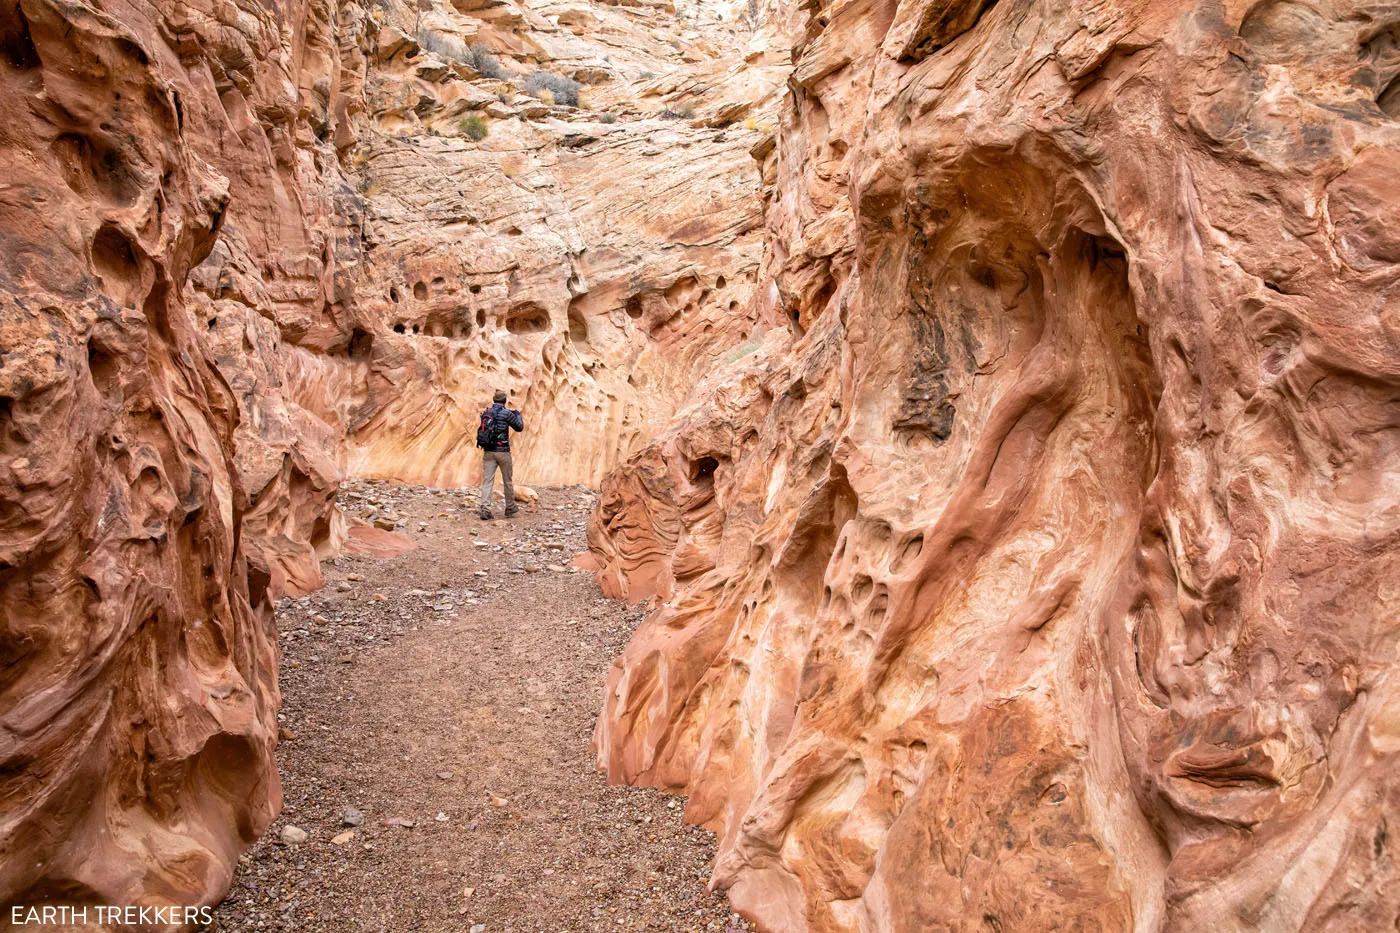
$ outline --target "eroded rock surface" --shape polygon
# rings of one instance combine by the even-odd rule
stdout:
[[[492,389],[509,388],[532,427],[517,456],[516,478],[526,483],[595,480],[624,452],[648,440],[697,380],[747,337],[762,240],[758,171],[747,152],[766,136],[789,65],[784,47],[749,14],[660,3],[262,3],[257,0],[0,0],[0,247],[0,718],[0,904],[208,903],[227,889],[231,862],[268,824],[280,803],[275,771],[276,645],[270,603],[321,585],[319,559],[338,550],[348,533],[334,494],[346,475],[455,486],[475,481],[474,424]],[[581,107],[530,87],[538,70]],[[359,532],[359,545],[390,548],[402,538]]]
[[[689,815],[724,834],[715,881],[769,930],[921,930],[1356,931],[1394,928],[1400,908],[1392,826],[1400,815],[1397,581],[1400,577],[1400,250],[1399,12],[1392,2],[854,2],[811,5],[777,145],[764,161],[770,241],[762,284],[763,347],[713,376],[665,433],[609,477],[590,527],[591,558],[611,593],[663,600],[614,668],[595,741],[610,776],[689,792]]]
[[[199,320],[181,294],[186,275],[211,249],[229,201],[229,185],[182,136],[195,99],[175,47],[158,40],[151,7],[126,8],[121,18],[81,3],[22,0],[0,8],[0,387],[0,903],[10,904],[185,904],[216,899],[229,884],[232,860],[271,820],[281,799],[275,767],[276,650],[266,575],[246,553],[247,503],[232,454],[239,404],[209,357]]]
[[[292,593],[320,584],[317,559],[335,551],[345,531],[332,494],[344,475],[450,487],[476,483],[481,471],[474,444],[477,415],[497,387],[532,416],[516,457],[517,476],[533,482],[595,482],[625,454],[653,436],[695,382],[747,336],[762,239],[757,170],[748,152],[768,132],[789,62],[773,27],[701,7],[574,5],[392,3],[312,6],[290,29],[290,40],[259,55],[229,55],[210,66],[209,111],[191,120],[211,161],[229,180],[231,199],[221,238],[190,280],[221,370],[241,399],[237,463],[257,502],[253,552]],[[579,107],[521,93],[540,74],[578,81]],[[238,50],[256,38],[241,19],[230,41]]]
[[[229,182],[231,201],[219,242],[191,277],[190,299],[207,319],[208,339],[243,411],[236,461],[256,501],[252,552],[290,592],[306,592],[320,583],[317,559],[335,551],[345,531],[332,494],[343,475],[451,487],[478,481],[475,419],[494,388],[505,388],[533,418],[516,460],[520,477],[535,482],[595,482],[624,454],[652,437],[695,381],[747,335],[762,238],[757,172],[748,151],[767,131],[788,66],[772,28],[699,9],[495,4],[478,9],[390,2],[373,6],[313,4],[280,46],[215,62],[190,132]],[[580,81],[581,108],[521,93],[535,74]],[[228,41],[240,50],[258,34],[241,20]]]

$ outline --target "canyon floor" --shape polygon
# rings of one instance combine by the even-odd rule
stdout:
[[[593,767],[590,739],[607,669],[640,618],[640,611],[603,597],[590,575],[566,570],[569,558],[584,548],[584,524],[595,493],[582,487],[545,490],[513,520],[479,521],[475,494],[361,482],[341,492],[349,513],[392,512],[418,548],[393,558],[345,555],[324,564],[328,586],[310,596],[284,600],[277,613],[283,658],[280,763],[285,805],[277,821],[239,863],[232,892],[216,910],[215,930],[368,931],[399,933],[619,930],[744,930],[723,896],[704,890],[715,847],[711,834],[681,822],[684,799],[647,789],[609,786]]]

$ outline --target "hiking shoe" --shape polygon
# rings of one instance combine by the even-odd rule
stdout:
[[[504,516],[507,518],[511,518],[515,516],[518,512],[518,507],[513,506],[505,509]]]
[[[488,521],[493,520],[494,516],[491,512],[486,510],[482,510],[479,514],[479,518],[484,521]]]

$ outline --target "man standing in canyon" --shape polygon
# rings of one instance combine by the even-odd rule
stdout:
[[[510,450],[510,430],[524,431],[524,422],[520,412],[506,407],[507,393],[501,389],[494,393],[492,406],[482,412],[477,437],[477,446],[483,449],[483,479],[480,495],[480,518],[488,521],[494,517],[490,508],[495,471],[499,468],[502,476],[506,518],[513,517],[518,511],[514,498],[512,460]]]

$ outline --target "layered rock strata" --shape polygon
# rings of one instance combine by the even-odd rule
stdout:
[[[761,244],[757,170],[749,157],[787,72],[755,23],[674,6],[462,4],[121,0],[0,1],[1,132],[0,214],[0,669],[0,904],[192,904],[221,897],[237,853],[263,830],[280,804],[275,768],[276,641],[270,605],[321,584],[318,562],[347,535],[334,493],[347,474],[453,486],[476,479],[471,447],[477,413],[493,387],[511,389],[533,428],[518,454],[517,479],[544,483],[594,479],[657,429],[692,384],[746,336]],[[530,84],[537,70],[564,96],[583,91],[577,107]]]
[[[320,584],[317,559],[335,551],[343,533],[332,492],[346,474],[444,487],[474,483],[481,468],[473,447],[476,417],[494,388],[503,388],[533,417],[516,459],[519,476],[534,482],[595,482],[625,453],[651,437],[695,380],[745,337],[762,236],[756,168],[748,154],[773,112],[788,64],[774,50],[771,29],[663,7],[517,6],[508,2],[477,9],[391,3],[316,7],[263,66],[256,55],[213,82],[221,111],[202,117],[211,162],[230,179],[231,202],[222,237],[190,283],[222,371],[241,397],[238,466],[261,504],[255,538],[273,573],[298,593]],[[525,95],[526,78],[539,73],[579,82],[585,109]],[[683,45],[671,36],[679,23],[711,45]]]
[[[766,930],[918,930],[1356,931],[1394,928],[1400,901],[1390,828],[1400,814],[1396,580],[1400,580],[1400,239],[1400,14],[1393,3],[858,0],[810,4],[778,140],[764,162],[770,241],[760,291],[764,346],[714,375],[663,434],[608,477],[590,529],[591,555],[609,592],[660,601],[613,669],[595,741],[610,776],[690,793],[689,816],[723,834],[715,881]]]
[[[229,203],[229,186],[183,135],[201,100],[181,62],[179,43],[156,40],[165,21],[149,6],[124,9],[122,17],[67,0],[22,0],[0,6],[0,166],[0,610],[0,904],[181,904],[213,900],[226,889],[235,856],[268,824],[281,801],[275,766],[276,645],[266,573],[248,552],[245,488],[232,456],[239,402],[217,369],[183,288],[189,270],[211,251]]]

